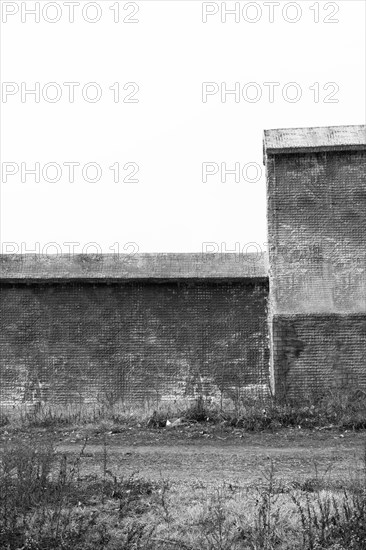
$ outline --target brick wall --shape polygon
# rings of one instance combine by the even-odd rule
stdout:
[[[1,283],[0,288],[0,399],[2,404],[30,402],[40,399],[55,402],[78,402],[108,399],[112,401],[120,399],[130,401],[157,400],[179,396],[194,396],[198,393],[234,395],[243,386],[268,383],[268,348],[266,307],[268,290],[266,282],[207,282],[201,281],[179,282],[169,281],[159,282],[90,283],[75,281],[66,283]]]

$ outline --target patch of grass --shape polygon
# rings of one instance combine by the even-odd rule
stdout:
[[[56,457],[53,445],[50,441],[46,442],[28,444],[19,439],[8,443],[2,451],[0,457],[0,547],[9,550],[24,548],[28,550],[40,550],[52,548],[61,548],[65,549],[78,548],[78,544],[84,540],[90,524],[91,519],[66,506],[68,492],[70,493],[79,462],[79,456],[74,462],[71,468],[68,468],[66,458],[62,457],[56,469]]]
[[[264,483],[253,492],[236,493],[230,486],[223,486],[213,491],[206,500],[198,504],[174,525],[170,525],[170,529],[175,531],[172,537],[172,548],[181,541],[183,548],[194,550],[361,550],[366,549],[366,492],[361,483],[356,491],[345,490],[334,492],[326,488],[326,480],[316,476],[300,484],[302,489],[284,490],[281,481],[276,479],[273,463],[264,474]]]
[[[154,410],[153,413],[147,422],[147,427],[156,428],[162,428],[166,427],[167,422],[168,418],[168,413],[165,411],[158,411]]]
[[[188,420],[194,420],[198,422],[212,422],[217,423],[225,421],[233,427],[253,432],[265,430],[275,431],[282,428],[299,427],[307,429],[322,428],[335,428],[343,430],[357,430],[366,429],[366,393],[356,389],[331,390],[320,396],[309,396],[293,401],[278,401],[273,398],[260,399],[252,398],[246,398],[237,402],[234,409],[223,411],[200,398],[192,406],[182,413],[182,416]]]
[[[189,550],[366,550],[366,451],[361,469],[356,463],[354,469],[358,472],[346,486],[346,479],[335,484],[326,467],[321,473],[315,466],[315,474],[304,479],[295,479],[286,485],[279,479],[273,462],[264,470],[256,487],[246,487],[229,483],[209,488],[193,480],[191,486],[174,484],[165,480],[153,481],[135,474],[125,476],[123,470],[115,470],[106,442],[98,456],[94,474],[84,462],[87,457],[86,441],[77,454],[70,456],[58,453],[51,440],[26,442],[19,438],[12,438],[0,453],[0,548],[7,550],[153,550],[170,550],[176,548]]]
[[[8,425],[10,423],[9,416],[7,414],[3,414],[0,410],[0,428],[1,428]]]
[[[82,476],[81,470],[86,442],[76,456],[70,457],[58,454],[51,440],[28,443],[18,438],[12,439],[4,446],[0,454],[0,548],[6,550],[48,550],[115,549],[134,550],[138,548],[149,548],[149,541],[155,528],[153,524],[147,524],[139,519],[154,506],[158,506],[160,497],[160,485],[134,475],[119,478],[106,468],[107,464],[106,457],[102,459],[100,476]],[[112,535],[106,527],[106,523],[111,529]]]
[[[111,430],[123,425],[139,425],[150,428],[165,428],[168,420],[180,418],[187,423],[191,422],[218,424],[223,423],[229,426],[253,432],[265,430],[276,431],[283,428],[298,427],[307,429],[332,428],[344,430],[357,430],[366,429],[366,392],[351,387],[340,390],[330,390],[322,395],[304,395],[301,399],[282,401],[269,397],[241,396],[234,401],[216,402],[212,399],[199,396],[196,400],[184,399],[156,404],[127,405],[123,403],[101,403],[63,406],[44,403],[30,409],[25,406],[11,411],[4,411],[0,416],[0,429],[22,430],[31,428],[50,429],[76,428],[82,426],[93,426],[95,431],[103,432],[103,426],[109,423]]]
[[[223,420],[225,417],[218,408],[217,406],[212,406],[209,400],[205,400],[202,396],[199,396],[191,405],[181,412],[181,417],[188,421],[201,422],[208,422],[217,423]]]

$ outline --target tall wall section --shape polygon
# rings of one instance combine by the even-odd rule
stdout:
[[[310,391],[320,392],[329,387],[344,387],[348,384],[366,388],[366,146],[365,127],[361,126],[344,127],[271,130],[265,132],[264,147],[267,173],[268,229],[270,276],[270,314],[269,319],[272,348],[271,363],[276,394],[280,396],[293,396]]]

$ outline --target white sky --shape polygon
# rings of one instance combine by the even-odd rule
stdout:
[[[101,20],[93,24],[83,20],[81,9],[88,1],[82,0],[75,7],[75,23],[69,23],[69,10],[64,1],[53,2],[46,14],[51,19],[61,14],[61,20],[52,24],[42,18],[38,24],[30,14],[21,23],[21,10],[34,8],[35,2],[6,2],[2,0],[3,20],[1,27],[1,77],[3,82],[12,82],[21,89],[22,81],[31,89],[38,81],[41,89],[49,82],[57,82],[63,92],[60,101],[52,103],[41,98],[39,104],[29,95],[23,103],[19,92],[2,99],[1,161],[20,168],[1,185],[1,243],[13,243],[21,251],[41,250],[50,242],[57,243],[59,250],[68,251],[67,242],[78,243],[73,250],[81,252],[89,242],[96,242],[103,252],[109,252],[112,245],[118,242],[121,251],[126,243],[136,243],[140,252],[200,252],[204,242],[213,242],[224,251],[253,242],[263,248],[266,241],[265,171],[258,182],[234,181],[233,175],[221,182],[219,173],[202,181],[202,162],[225,163],[230,170],[236,162],[242,167],[248,163],[262,164],[262,132],[266,128],[358,124],[365,124],[365,3],[361,1],[316,2],[305,0],[290,3],[283,1],[275,7],[274,22],[270,23],[270,8],[261,2],[240,2],[240,23],[228,14],[226,23],[221,22],[221,1],[206,8],[219,11],[202,22],[203,3],[197,0],[139,0],[135,23],[114,23],[112,7],[118,3],[102,0],[99,4]],[[256,104],[229,94],[223,103],[218,92],[202,101],[202,82],[226,83],[228,89],[240,82],[240,91],[248,82],[256,82],[263,95]],[[42,167],[51,162],[58,163],[62,169],[61,181],[34,183],[34,176],[27,174],[25,183],[21,182],[21,162],[29,169],[37,162]],[[80,167],[75,169],[75,183],[69,182],[65,162],[98,163],[102,170],[101,180],[95,184],[83,180]],[[110,166],[120,162],[122,176],[125,163],[137,163],[139,183],[114,182]],[[123,90],[125,82],[138,83],[137,103],[114,103],[110,86],[119,81],[123,97],[133,89]],[[103,94],[99,102],[91,103],[82,99],[81,88],[89,82],[98,82]],[[296,82],[303,96],[294,104],[283,99],[282,89],[288,82]],[[68,89],[63,82],[78,82],[74,103],[68,102]],[[122,0],[119,4],[121,20],[135,9]],[[274,102],[269,103],[269,88],[264,82],[276,82]],[[336,103],[323,103],[337,85]],[[320,102],[314,102],[315,91],[308,88],[318,82]],[[283,7],[287,18],[294,19],[301,12],[300,20],[294,24],[284,20]],[[4,20],[4,10],[11,11],[19,8],[18,12]],[[97,12],[91,5],[86,15],[93,19]],[[263,14],[256,23],[245,21],[242,8],[248,20]],[[245,97],[253,97],[255,88],[243,92]],[[226,1],[227,8],[233,8],[236,2]],[[324,23],[327,16],[339,23]],[[296,90],[292,87],[287,91],[291,98]],[[314,23],[317,9],[320,21]],[[49,98],[56,91],[48,88]],[[48,2],[40,0],[41,9]]]

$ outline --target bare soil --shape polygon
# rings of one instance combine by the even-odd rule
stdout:
[[[120,475],[129,475],[134,473],[152,480],[164,479],[174,482],[202,482],[207,485],[225,482],[247,486],[257,486],[271,461],[275,468],[277,477],[285,481],[325,475],[336,480],[343,480],[354,474],[355,464],[359,464],[361,469],[366,446],[366,431],[354,432],[323,428],[315,430],[292,429],[288,428],[273,432],[250,433],[227,426],[207,424],[192,424],[172,429],[162,428],[154,429],[135,423],[97,427],[89,425],[78,428],[34,428],[15,434],[3,428],[0,433],[0,447],[15,436],[30,440],[50,437],[56,441],[57,453],[76,456],[81,450],[87,437],[83,463],[83,473],[99,473],[103,455],[107,454],[107,467]]]
[[[67,463],[75,473],[75,483],[67,497],[68,510],[85,517],[98,518],[98,529],[102,526],[111,538],[111,549],[117,548],[126,538],[130,524],[137,521],[143,528],[142,536],[154,542],[155,546],[147,545],[140,548],[184,548],[204,550],[215,548],[230,549],[244,547],[238,534],[241,528],[254,537],[255,548],[269,548],[268,541],[277,536],[282,550],[316,547],[302,544],[306,535],[299,512],[292,498],[294,494],[303,507],[309,502],[308,497],[319,503],[325,502],[322,493],[342,504],[345,489],[352,489],[357,479],[364,479],[365,473],[366,431],[340,431],[330,427],[313,430],[294,428],[281,429],[277,432],[246,432],[224,424],[218,425],[193,423],[175,428],[151,428],[135,422],[119,424],[105,421],[98,424],[69,427],[14,429],[3,427],[0,432],[0,448],[19,440],[32,446],[35,441],[52,439],[56,444],[56,451],[61,460],[55,462],[55,475],[61,464]],[[266,527],[266,546],[259,542],[263,537],[263,525],[259,522],[263,506],[270,501],[270,519],[279,518],[275,530]],[[358,530],[354,527],[351,535],[364,537],[361,525]],[[216,545],[219,535],[224,537],[224,542]],[[362,542],[353,548],[366,550]],[[333,546],[343,550],[350,547],[348,542],[346,546]],[[149,538],[149,528],[153,528],[153,540]]]
[[[178,429],[148,429],[134,426],[130,427],[126,426],[99,434],[91,434],[85,451],[85,461],[93,471],[93,465],[100,464],[106,447],[108,458],[108,467],[126,475],[134,473],[153,480],[162,478],[175,482],[191,482],[195,480],[208,484],[216,484],[223,481],[244,486],[254,486],[259,483],[270,462],[274,464],[277,477],[287,481],[325,475],[336,480],[343,480],[353,475],[356,463],[361,468],[366,442],[366,432],[339,432],[335,430],[323,430],[309,431],[298,429],[285,429],[275,433],[252,433],[214,426],[193,425]],[[84,432],[65,432],[59,439],[57,447],[59,452],[69,454],[80,452]]]

